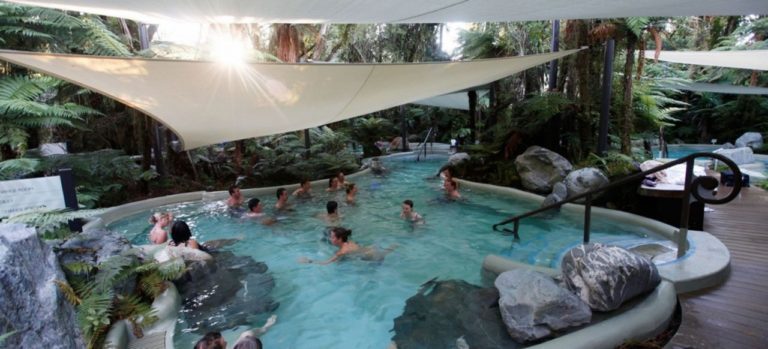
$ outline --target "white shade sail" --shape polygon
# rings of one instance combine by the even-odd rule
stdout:
[[[765,95],[768,95],[768,88],[762,87],[739,86],[723,84],[690,82],[676,82],[675,84],[669,83],[660,84],[664,87],[672,88],[680,90],[699,92],[705,92],[729,94]]]
[[[768,70],[768,50],[746,50],[742,51],[661,51],[658,60],[668,62],[697,65],[759,70]],[[652,60],[654,55],[649,55],[645,57]],[[768,0],[764,1],[768,4]]]
[[[572,54],[578,50],[508,58],[460,62],[393,64],[283,64],[269,63],[229,66],[214,62],[162,60],[51,54],[0,50],[0,59],[69,81],[109,96],[149,115],[171,128],[181,139],[185,149],[234,140],[280,133],[318,126],[410,102],[491,82],[540,64]]]
[[[768,14],[768,0],[646,0],[642,1],[610,0],[418,0],[215,0],[9,0],[16,3],[132,19],[147,23],[190,22],[203,23],[432,23],[457,22],[486,22],[600,18],[615,18],[635,16],[731,15]]]
[[[436,96],[412,102],[414,104],[461,110],[469,110],[469,101],[468,92],[456,92],[458,93],[453,93]],[[486,90],[477,91],[478,97],[485,95],[488,91]]]

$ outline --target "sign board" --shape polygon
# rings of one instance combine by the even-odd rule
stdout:
[[[25,211],[39,209],[61,209],[66,208],[65,199],[60,176],[51,176],[38,178],[4,181],[0,181],[0,217],[7,217]]]

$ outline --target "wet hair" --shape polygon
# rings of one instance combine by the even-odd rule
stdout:
[[[189,227],[186,222],[182,221],[176,221],[173,225],[171,229],[171,237],[173,241],[176,245],[184,244],[190,239],[192,235]]]
[[[331,214],[336,213],[336,212],[338,208],[338,203],[335,201],[328,201],[326,205],[326,209],[328,214]]]
[[[164,217],[169,215],[169,213],[165,212],[166,213],[159,212],[157,212],[150,216],[149,221],[150,224],[155,224],[161,220]]]
[[[310,180],[308,179],[304,179],[300,182],[300,186],[303,186],[306,182],[306,184],[310,184]]]
[[[221,344],[219,340],[222,337],[220,332],[208,332],[195,344],[194,349],[225,349]]]
[[[279,199],[282,195],[284,193],[287,191],[285,188],[279,188],[278,190],[277,188],[276,195],[277,199]]]
[[[450,183],[451,187],[454,189],[458,189],[458,182],[456,180],[452,179],[451,179],[449,183]]]
[[[411,207],[409,208],[413,208],[414,204],[412,200],[408,199],[403,201],[403,204],[405,204],[409,206]]]
[[[257,198],[253,198],[248,201],[248,207],[249,211],[252,211],[260,202],[261,201]]]
[[[336,227],[332,228],[331,233],[344,242],[347,242],[352,233],[352,230],[341,227]]]
[[[228,190],[228,191],[230,195],[234,194],[235,190],[241,188],[237,185],[231,185]]]
[[[336,177],[330,177],[328,181],[328,186],[330,189],[333,185],[333,181],[334,179],[337,180],[337,184],[338,182],[338,178]]]
[[[238,341],[233,348],[234,349],[262,349],[262,342],[257,337],[253,336],[246,336]]]
[[[355,185],[354,183],[350,183],[346,185],[346,193],[349,194],[350,194],[355,187]]]

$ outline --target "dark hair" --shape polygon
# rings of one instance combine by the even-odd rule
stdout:
[[[452,179],[450,180],[450,184],[453,189],[457,189],[458,187],[458,182],[456,180]]]
[[[331,233],[335,235],[336,237],[344,242],[347,242],[352,233],[351,229],[347,229],[342,227],[336,227],[332,228]]]
[[[351,183],[347,184],[346,188],[346,192],[347,194],[351,193],[351,191],[355,188],[355,184],[354,183]]]
[[[334,176],[335,177],[330,177],[328,181],[328,185],[329,189],[331,186],[332,188],[333,180],[336,179],[338,184],[338,178]]]
[[[276,193],[276,197],[279,199],[282,195],[284,193],[287,191],[285,188],[280,188],[278,189],[277,189]]]
[[[246,336],[238,341],[233,348],[234,349],[262,349],[262,342],[257,337],[253,336]]]
[[[238,185],[231,185],[228,190],[229,194],[231,195],[236,191],[234,190],[239,189],[239,186]]]
[[[302,185],[306,183],[309,184],[311,183],[309,179],[303,179],[300,183],[300,185]]]
[[[185,243],[190,239],[192,235],[189,227],[186,222],[182,221],[176,221],[173,225],[171,229],[171,237],[173,241],[177,246]]]
[[[195,344],[194,349],[225,349],[218,340],[222,337],[220,332],[210,332],[206,334]]]
[[[261,201],[257,198],[253,198],[248,201],[248,207],[249,211],[252,211],[260,202]]]
[[[335,201],[328,201],[326,205],[327,213],[330,214],[334,213],[336,212],[338,207],[338,203]]]
[[[403,201],[403,204],[405,204],[411,207],[412,209],[414,205],[414,204],[412,200],[408,199]]]

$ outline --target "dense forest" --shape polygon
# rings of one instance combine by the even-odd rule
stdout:
[[[338,171],[351,171],[359,167],[359,158],[377,155],[376,141],[406,134],[410,141],[421,142],[432,127],[437,142],[456,138],[483,162],[475,179],[507,185],[515,183],[514,157],[531,145],[540,145],[564,155],[574,163],[599,164],[612,176],[627,173],[630,162],[643,159],[642,139],[657,139],[662,130],[668,142],[709,143],[711,139],[732,142],[746,130],[768,134],[768,98],[760,95],[731,95],[682,91],[674,86],[681,82],[703,82],[768,87],[768,74],[755,71],[654,62],[651,58],[656,50],[747,50],[768,48],[768,16],[719,17],[633,18],[561,21],[556,32],[560,50],[589,47],[557,62],[557,74],[551,76],[545,64],[465,93],[473,108],[471,112],[410,104],[303,131],[243,140],[179,152],[171,132],[151,118],[112,99],[64,81],[4,62],[0,67],[0,180],[48,174],[64,166],[73,168],[77,177],[79,202],[86,207],[103,207],[151,196],[199,189],[224,189],[240,177],[246,187],[298,182],[305,177],[321,178]],[[214,39],[223,35],[248,43],[248,60],[275,62],[391,63],[481,59],[543,53],[552,51],[553,22],[473,23],[459,33],[459,49],[448,54],[440,49],[446,28],[443,24],[312,25],[270,24],[210,25],[196,47],[156,40],[159,28],[127,20],[0,3],[0,46],[4,49],[109,56],[209,60],[218,54]],[[611,95],[608,153],[597,154],[597,138],[606,45],[609,40],[615,41]],[[70,155],[43,158],[37,148],[43,143],[67,142]]]

